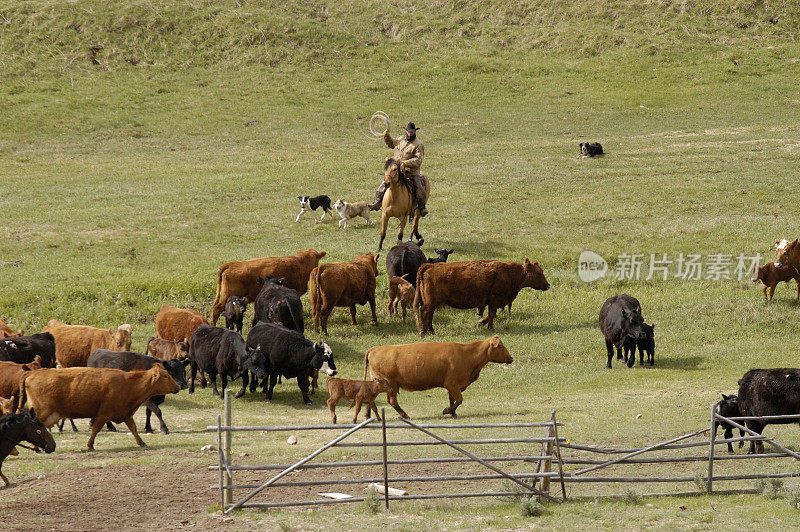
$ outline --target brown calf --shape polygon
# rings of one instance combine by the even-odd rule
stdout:
[[[324,264],[314,269],[310,275],[310,300],[315,332],[319,331],[320,325],[323,333],[327,335],[327,320],[335,307],[349,307],[352,325],[356,325],[356,305],[364,305],[369,303],[372,314],[371,324],[377,325],[377,318],[375,310],[375,293],[377,270],[376,256],[369,252],[350,261]]]
[[[319,260],[326,255],[325,251],[318,252],[309,248],[305,252],[298,250],[295,256],[257,258],[223,264],[218,271],[216,295],[212,310],[212,325],[215,325],[225,306],[226,302],[230,296],[238,296],[246,298],[246,302],[254,302],[263,286],[256,280],[271,275],[277,278],[285,277],[284,287],[296,290],[300,296],[308,290],[309,274],[319,264]]]
[[[184,340],[178,341],[168,340],[160,338],[151,337],[148,341],[145,354],[165,361],[175,359],[182,360],[187,357],[189,349],[189,342]]]
[[[381,393],[387,393],[391,392],[391,388],[388,382],[382,379],[375,379],[371,381],[364,381],[336,378],[327,378],[327,388],[329,395],[327,403],[330,409],[333,423],[337,424],[337,417],[335,412],[335,408],[338,402],[342,399],[352,402],[355,407],[355,414],[352,423],[356,423],[363,402],[367,404],[367,410],[365,415],[365,419],[369,418],[370,411],[374,412],[375,418],[381,421],[375,402],[375,398]]]
[[[761,281],[764,298],[771,302],[776,287],[779,282],[788,282],[793,279],[797,282],[797,292],[796,299],[800,299],[800,274],[795,266],[791,266],[785,265],[781,267],[777,266],[776,262],[770,262],[759,267],[756,271],[754,266],[753,283]],[[769,289],[769,297],[767,294],[767,289]]]
[[[132,331],[130,324],[122,324],[116,329],[103,329],[94,327],[78,325],[68,325],[54,319],[49,322],[42,332],[48,332],[53,335],[56,346],[56,360],[62,368],[75,367],[85,367],[88,358],[95,349],[107,349],[117,351],[130,351]]]
[[[133,415],[141,405],[153,396],[179,392],[180,387],[161,364],[156,364],[148,371],[126,371],[115,369],[79,367],[60,369],[42,369],[24,373],[20,381],[20,398],[14,403],[15,412],[28,401],[44,425],[49,429],[61,418],[93,418],[92,432],[87,444],[88,450],[94,450],[93,446],[96,435],[108,421],[126,424],[138,445],[145,446],[138,434]]]
[[[34,361],[26,364],[19,364],[12,362],[0,361],[0,397],[9,397],[19,394],[19,386],[20,380],[24,372],[35,370],[42,368],[42,358],[37,354]]]
[[[406,314],[406,309],[413,308],[413,302],[415,294],[415,287],[407,279],[408,274],[404,274],[402,277],[392,276],[389,282],[389,290],[387,304],[389,315],[397,314],[397,305],[400,301],[402,309],[402,319],[405,320]]]
[[[192,335],[200,325],[209,323],[199,312],[189,309],[178,308],[170,305],[164,304],[159,311],[155,318],[157,337],[177,342],[182,341],[190,342]]]

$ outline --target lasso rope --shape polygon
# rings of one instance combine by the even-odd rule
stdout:
[[[385,113],[381,111],[376,111],[372,116],[370,120],[369,126],[371,134],[376,138],[382,138],[384,130],[390,130],[390,123],[389,116]]]

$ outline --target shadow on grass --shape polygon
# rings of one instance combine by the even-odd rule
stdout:
[[[692,356],[677,358],[661,358],[660,360],[656,354],[654,369],[662,368],[663,369],[674,369],[695,371],[700,369],[700,365],[706,358],[699,356]],[[645,364],[646,369],[650,367],[648,364]]]

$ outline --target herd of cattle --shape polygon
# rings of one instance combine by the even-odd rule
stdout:
[[[390,405],[403,417],[408,417],[397,401],[398,390],[419,391],[439,387],[447,389],[450,403],[442,414],[455,416],[464,390],[477,379],[487,362],[510,364],[513,359],[498,336],[470,343],[432,342],[371,347],[365,355],[364,381],[333,378],[337,370],[330,345],[306,339],[301,296],[308,291],[315,332],[328,333],[328,320],[335,307],[348,307],[352,323],[356,325],[356,306],[370,304],[372,325],[377,325],[375,294],[379,258],[367,252],[349,261],[319,264],[327,252],[310,249],[292,256],[260,258],[228,263],[219,268],[210,324],[198,311],[163,305],[155,318],[157,336],[149,339],[145,354],[130,351],[132,328],[127,324],[109,330],[51,320],[42,332],[26,336],[0,320],[0,415],[0,432],[13,425],[13,415],[39,419],[48,430],[59,421],[91,418],[90,450],[103,425],[114,431],[113,423],[126,423],[138,445],[143,445],[132,416],[142,404],[147,408],[146,432],[151,432],[150,413],[157,415],[163,433],[169,432],[159,407],[166,395],[188,387],[190,393],[210,380],[213,393],[218,396],[217,375],[224,391],[230,379],[243,379],[237,398],[261,385],[268,401],[280,379],[296,379],[305,404],[312,404],[308,395],[316,389],[319,370],[327,373],[328,404],[334,424],[336,404],[344,398],[356,404],[354,423],[363,404],[367,405],[366,415],[377,415],[374,398],[384,392]],[[437,258],[427,258],[418,246],[408,241],[391,248],[385,260],[389,279],[388,312],[392,316],[400,302],[404,320],[407,308],[412,308],[420,336],[433,333],[433,312],[444,305],[460,309],[475,308],[482,317],[479,323],[492,328],[498,309],[510,308],[518,293],[526,287],[544,291],[550,288],[540,264],[526,258],[522,263],[485,260],[446,262],[453,250],[436,250]],[[717,408],[722,415],[764,416],[800,413],[800,369],[774,369],[749,371],[740,382],[739,396],[724,396]],[[608,298],[600,311],[599,326],[606,342],[609,369],[615,352],[632,368],[637,347],[641,364],[654,364],[654,326],[644,323],[640,301],[626,294]],[[766,290],[770,279],[796,279],[800,288],[800,242],[778,242],[778,259],[758,271]],[[252,326],[245,338],[241,336],[247,304],[254,304]],[[749,420],[746,425],[760,434],[765,424]],[[0,448],[0,464],[13,449]],[[224,314],[226,328],[215,326]],[[191,371],[187,384],[186,367]],[[31,406],[26,415],[21,408]]]

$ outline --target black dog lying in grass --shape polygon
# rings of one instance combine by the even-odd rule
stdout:
[[[578,157],[593,157],[596,155],[601,155],[604,153],[601,144],[596,142],[595,143],[582,142],[580,145],[580,153]]]

